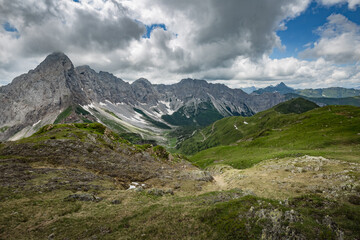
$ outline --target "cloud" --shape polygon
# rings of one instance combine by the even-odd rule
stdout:
[[[177,71],[190,74],[201,70],[215,68],[219,66],[230,66],[238,56],[244,56],[256,59],[260,57],[265,53],[270,53],[275,46],[281,47],[281,41],[275,33],[284,20],[293,18],[305,10],[310,1],[296,1],[279,0],[270,2],[261,0],[245,1],[229,0],[225,2],[213,0],[192,1],[188,0],[181,1],[169,0],[139,0],[137,1],[128,1],[124,4],[133,12],[135,17],[147,24],[154,22],[164,22],[169,30],[177,34],[177,38],[171,40],[171,44],[182,50],[184,58],[179,60]],[[141,8],[141,7],[151,5],[151,10]]]
[[[350,51],[338,49],[336,53],[330,54],[322,40],[330,42],[342,36],[352,42],[358,34],[357,25],[343,19],[329,19],[328,24],[319,29],[320,40],[314,45],[319,47],[308,48],[303,54],[315,60],[308,61],[291,58],[273,60],[268,57],[274,47],[285,48],[275,31],[286,29],[288,21],[300,15],[309,5],[312,0],[275,0],[271,1],[261,0],[229,0],[225,1],[209,0],[84,0],[77,2],[66,0],[53,1],[49,0],[0,0],[0,22],[2,27],[6,23],[18,32],[10,32],[0,27],[0,84],[6,84],[14,77],[33,68],[50,53],[54,51],[64,51],[76,65],[89,65],[96,70],[109,71],[126,80],[134,80],[140,77],[145,77],[156,83],[173,83],[187,77],[200,78],[223,82],[235,87],[251,84],[259,85],[282,81],[299,86],[336,81],[352,86],[357,65],[342,67],[332,66],[332,58],[336,62],[357,60],[357,56],[353,50],[350,58],[346,55]],[[349,1],[349,7],[356,7],[356,0]],[[343,76],[349,77],[346,83]],[[322,4],[331,4],[324,0]],[[324,50],[319,49],[324,44]],[[150,33],[151,26],[161,26],[152,28]]]
[[[55,51],[61,51],[80,54],[81,52],[92,51],[105,53],[121,48],[127,48],[133,40],[139,40],[145,32],[145,26],[137,22],[126,14],[126,9],[120,4],[114,1],[81,1],[81,4],[71,1],[59,0],[61,1],[37,0],[24,1],[16,0],[4,3],[4,0],[0,0],[0,21],[11,24],[17,31],[19,35],[19,39],[9,38],[9,32],[0,31],[0,46],[7,46],[11,48],[7,50],[11,56],[7,56],[7,59],[0,58],[1,61],[9,61],[9,57],[15,62],[17,58],[26,57],[43,56]]]
[[[332,14],[327,19],[327,23],[319,28],[318,28],[317,32],[321,38],[315,42],[313,47],[307,49],[300,54],[301,57],[306,58],[317,58],[322,57],[327,60],[332,62],[341,64],[346,63],[351,63],[360,61],[360,26],[350,21],[342,15],[338,14]]]
[[[286,84],[295,88],[310,88],[337,86],[356,87],[359,85],[360,69],[360,65],[335,66],[331,63],[322,58],[320,58],[315,61],[300,60],[292,57],[280,59],[270,59],[268,56],[264,56],[261,60],[255,63],[248,59],[238,59],[230,71],[237,74],[229,80],[217,80],[214,82],[223,83],[235,88],[254,86],[263,87],[280,83],[281,82],[285,82]]]
[[[360,0],[319,0],[320,2],[321,3],[325,5],[330,6],[336,4],[341,4],[348,3],[348,7],[353,10],[357,8],[360,4]]]

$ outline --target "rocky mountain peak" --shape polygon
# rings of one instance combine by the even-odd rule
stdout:
[[[144,78],[140,78],[138,79],[131,84],[134,85],[141,85],[145,87],[148,86],[152,86],[151,82]]]
[[[35,70],[35,71],[39,71],[60,70],[64,70],[66,71],[75,69],[71,61],[64,53],[60,52],[54,52],[46,57],[44,61],[40,63],[40,64]]]
[[[84,65],[76,67],[76,69],[80,74],[84,74],[86,72],[96,72],[92,69],[91,69],[89,65]]]
[[[182,79],[179,84],[186,85],[208,85],[208,84],[205,80],[201,80],[188,78],[186,79]]]

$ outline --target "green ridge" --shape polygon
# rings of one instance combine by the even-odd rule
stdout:
[[[205,148],[213,142],[217,147],[212,148],[196,153],[190,160],[202,167],[218,163],[227,164],[237,168],[245,168],[266,159],[305,155],[305,154],[352,161],[358,160],[360,153],[360,108],[349,106],[326,106],[328,107],[318,108],[302,114],[282,114],[272,109],[257,114],[249,118],[235,117],[227,118],[214,123],[214,131],[211,132],[212,125],[202,130],[202,131],[207,138],[204,142],[200,141],[201,137],[199,133],[184,142],[179,149],[182,153],[192,154]],[[233,125],[237,125],[237,130]]]
[[[54,122],[54,124],[58,124],[59,123],[68,117],[71,113],[73,109],[70,105],[69,107],[65,109],[62,113],[60,113]]]

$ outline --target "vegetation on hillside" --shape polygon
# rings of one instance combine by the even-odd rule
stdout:
[[[186,106],[182,107],[177,111],[171,115],[165,115],[161,118],[170,124],[177,126],[185,126],[194,125],[205,126],[224,117],[215,109],[215,108],[211,103],[203,102],[196,107],[192,106]]]
[[[285,120],[278,121],[279,118],[287,118],[282,114],[297,113],[303,113],[318,107],[316,104],[307,100],[300,98],[296,98],[280,104],[271,109],[261,113],[259,113],[253,117],[248,118],[244,117],[230,117],[220,120],[205,128],[199,130],[188,139],[182,142],[178,147],[180,152],[190,155],[209,148],[221,145],[228,145],[233,143],[252,134],[259,133],[267,128],[274,128],[274,125],[279,124],[281,125]]]
[[[313,102],[310,101],[303,98],[295,98],[293,99],[292,99],[283,103],[281,103],[274,107],[274,110],[283,114],[297,113],[296,114],[304,113],[311,110],[319,107],[318,105]]]
[[[88,111],[87,111],[80,106],[78,105],[74,105],[76,106],[70,106],[60,113],[54,122],[54,124],[64,123],[75,122],[81,122],[90,123],[94,121],[95,120]]]
[[[218,163],[228,164],[237,168],[245,168],[266,159],[277,158],[282,158],[288,156],[300,156],[306,154],[353,161],[360,155],[360,110],[358,107],[346,106],[326,106],[328,107],[318,108],[302,114],[281,114],[273,109],[260,113],[248,118],[238,117],[234,117],[223,119],[204,129],[202,132],[205,136],[205,141],[201,140],[201,136],[197,134],[193,137],[185,141],[180,150],[185,153],[194,153],[212,143],[219,146],[199,152],[190,158],[195,163],[202,167]]]
[[[76,123],[44,126],[33,136],[14,142],[0,143],[0,200],[0,239],[185,239],[291,239],[334,239],[344,236],[348,239],[356,239],[360,233],[360,193],[358,172],[346,169],[359,169],[358,165],[342,165],[341,161],[333,165],[329,159],[320,172],[315,174],[315,167],[306,170],[306,176],[326,176],[328,182],[344,178],[346,183],[352,181],[353,186],[333,186],[348,194],[344,201],[328,198],[318,193],[295,195],[284,199],[282,195],[275,198],[276,192],[267,195],[233,187],[229,191],[208,173],[202,171],[183,160],[179,155],[171,155],[162,146],[142,145],[136,147],[99,123]],[[264,149],[268,149],[268,157],[280,150],[307,148],[322,153],[330,153],[339,147],[343,154],[358,160],[359,152],[359,135],[353,133],[359,130],[360,109],[352,107],[326,107],[312,110],[302,114],[281,114],[273,109],[250,118],[234,117],[224,119],[214,124],[214,132],[227,130],[228,125],[235,131],[234,123],[243,131],[241,135],[244,142],[237,143],[236,136],[227,132],[220,141],[230,141],[239,145],[223,147],[222,155],[217,153],[220,148],[211,149],[222,163],[240,167],[251,166],[261,154],[264,158]],[[291,180],[289,176],[299,176],[294,170],[305,169],[308,165],[297,160],[289,160],[289,164],[284,162],[281,170],[275,162],[247,171],[250,181],[268,168],[277,187],[283,187],[285,180],[281,180],[281,174],[286,174],[292,191],[301,188],[303,192],[309,192],[308,187]],[[242,170],[230,169],[228,185],[233,184],[244,177]],[[196,162],[203,166],[215,163],[205,158],[204,162]],[[312,146],[313,141],[320,141],[321,146]],[[215,187],[223,191],[211,191]],[[255,123],[263,124],[260,128]],[[249,152],[244,152],[244,145]],[[251,171],[256,171],[251,178]],[[323,141],[326,136],[329,142]],[[296,151],[290,154],[297,155]]]

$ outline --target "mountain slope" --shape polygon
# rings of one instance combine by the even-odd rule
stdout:
[[[223,117],[237,115],[250,116],[257,112],[264,110],[284,101],[285,97],[277,93],[268,93],[261,95],[249,95],[239,89],[232,89],[220,84],[210,84],[203,80],[185,79],[174,85],[154,85],[145,79],[139,79],[131,84],[124,81],[109,73],[101,72],[97,73],[88,66],[74,67],[69,58],[64,53],[52,53],[36,69],[18,77],[9,85],[0,87],[0,99],[2,103],[0,110],[0,140],[14,140],[31,135],[44,125],[56,122],[90,122],[97,121],[105,124],[115,131],[119,132],[134,133],[144,138],[163,140],[162,134],[165,130],[184,125],[202,126]],[[174,120],[179,118],[183,121]]]
[[[13,142],[0,143],[0,218],[0,230],[2,239],[175,239],[259,239],[263,238],[276,239],[314,239],[322,235],[331,240],[343,235],[347,239],[356,239],[360,232],[358,223],[360,219],[359,196],[359,164],[347,163],[309,156],[281,161],[273,160],[244,171],[233,169],[219,169],[225,173],[212,177],[209,172],[202,171],[177,156],[169,155],[162,147],[142,146],[132,145],[99,123],[89,124],[70,124],[48,125],[42,128],[33,136]]]
[[[190,159],[195,163],[203,167],[213,164],[228,164],[237,168],[244,168],[266,159],[281,158],[292,156],[301,156],[305,154],[352,161],[358,160],[358,156],[360,153],[360,127],[358,123],[360,119],[360,110],[358,107],[346,106],[327,106],[322,108],[318,108],[302,114],[282,114],[271,109],[248,118],[238,117],[232,117],[214,123],[215,127],[219,128],[222,134],[217,145],[224,143],[226,145],[208,149],[197,153]],[[193,151],[191,147],[199,143],[194,140],[193,142],[188,144],[188,148]],[[223,141],[223,139],[231,139],[231,143],[228,141]],[[228,134],[220,129],[227,129]],[[183,148],[184,152],[189,150]]]
[[[52,124],[44,126],[40,130],[30,137],[13,142],[6,142],[0,145],[0,153],[1,159],[7,159],[7,162],[15,161],[15,163],[21,159],[21,162],[31,165],[43,164],[47,164],[61,168],[72,168],[81,169],[87,172],[93,172],[106,177],[115,179],[117,184],[127,189],[132,182],[140,182],[149,184],[158,181],[165,176],[172,176],[176,179],[179,171],[174,171],[180,168],[187,168],[190,170],[197,170],[189,164],[177,156],[169,155],[164,148],[159,146],[143,145],[141,146],[133,145],[129,142],[99,123],[76,123],[74,124]],[[11,168],[16,165],[8,165],[5,168]]]
[[[241,117],[231,117],[220,120],[205,128],[198,130],[190,138],[179,144],[179,151],[185,154],[193,154],[202,150],[220,145],[227,145],[235,142],[252,134],[254,134],[262,130],[270,125],[269,127],[278,123],[281,124],[282,120],[278,120],[283,117],[283,114],[289,114],[294,113],[298,114],[303,113],[318,107],[315,103],[309,101],[301,98],[296,98],[279,104],[272,108],[264,112],[261,112],[251,118]],[[248,124],[255,116],[261,116],[255,124]]]

